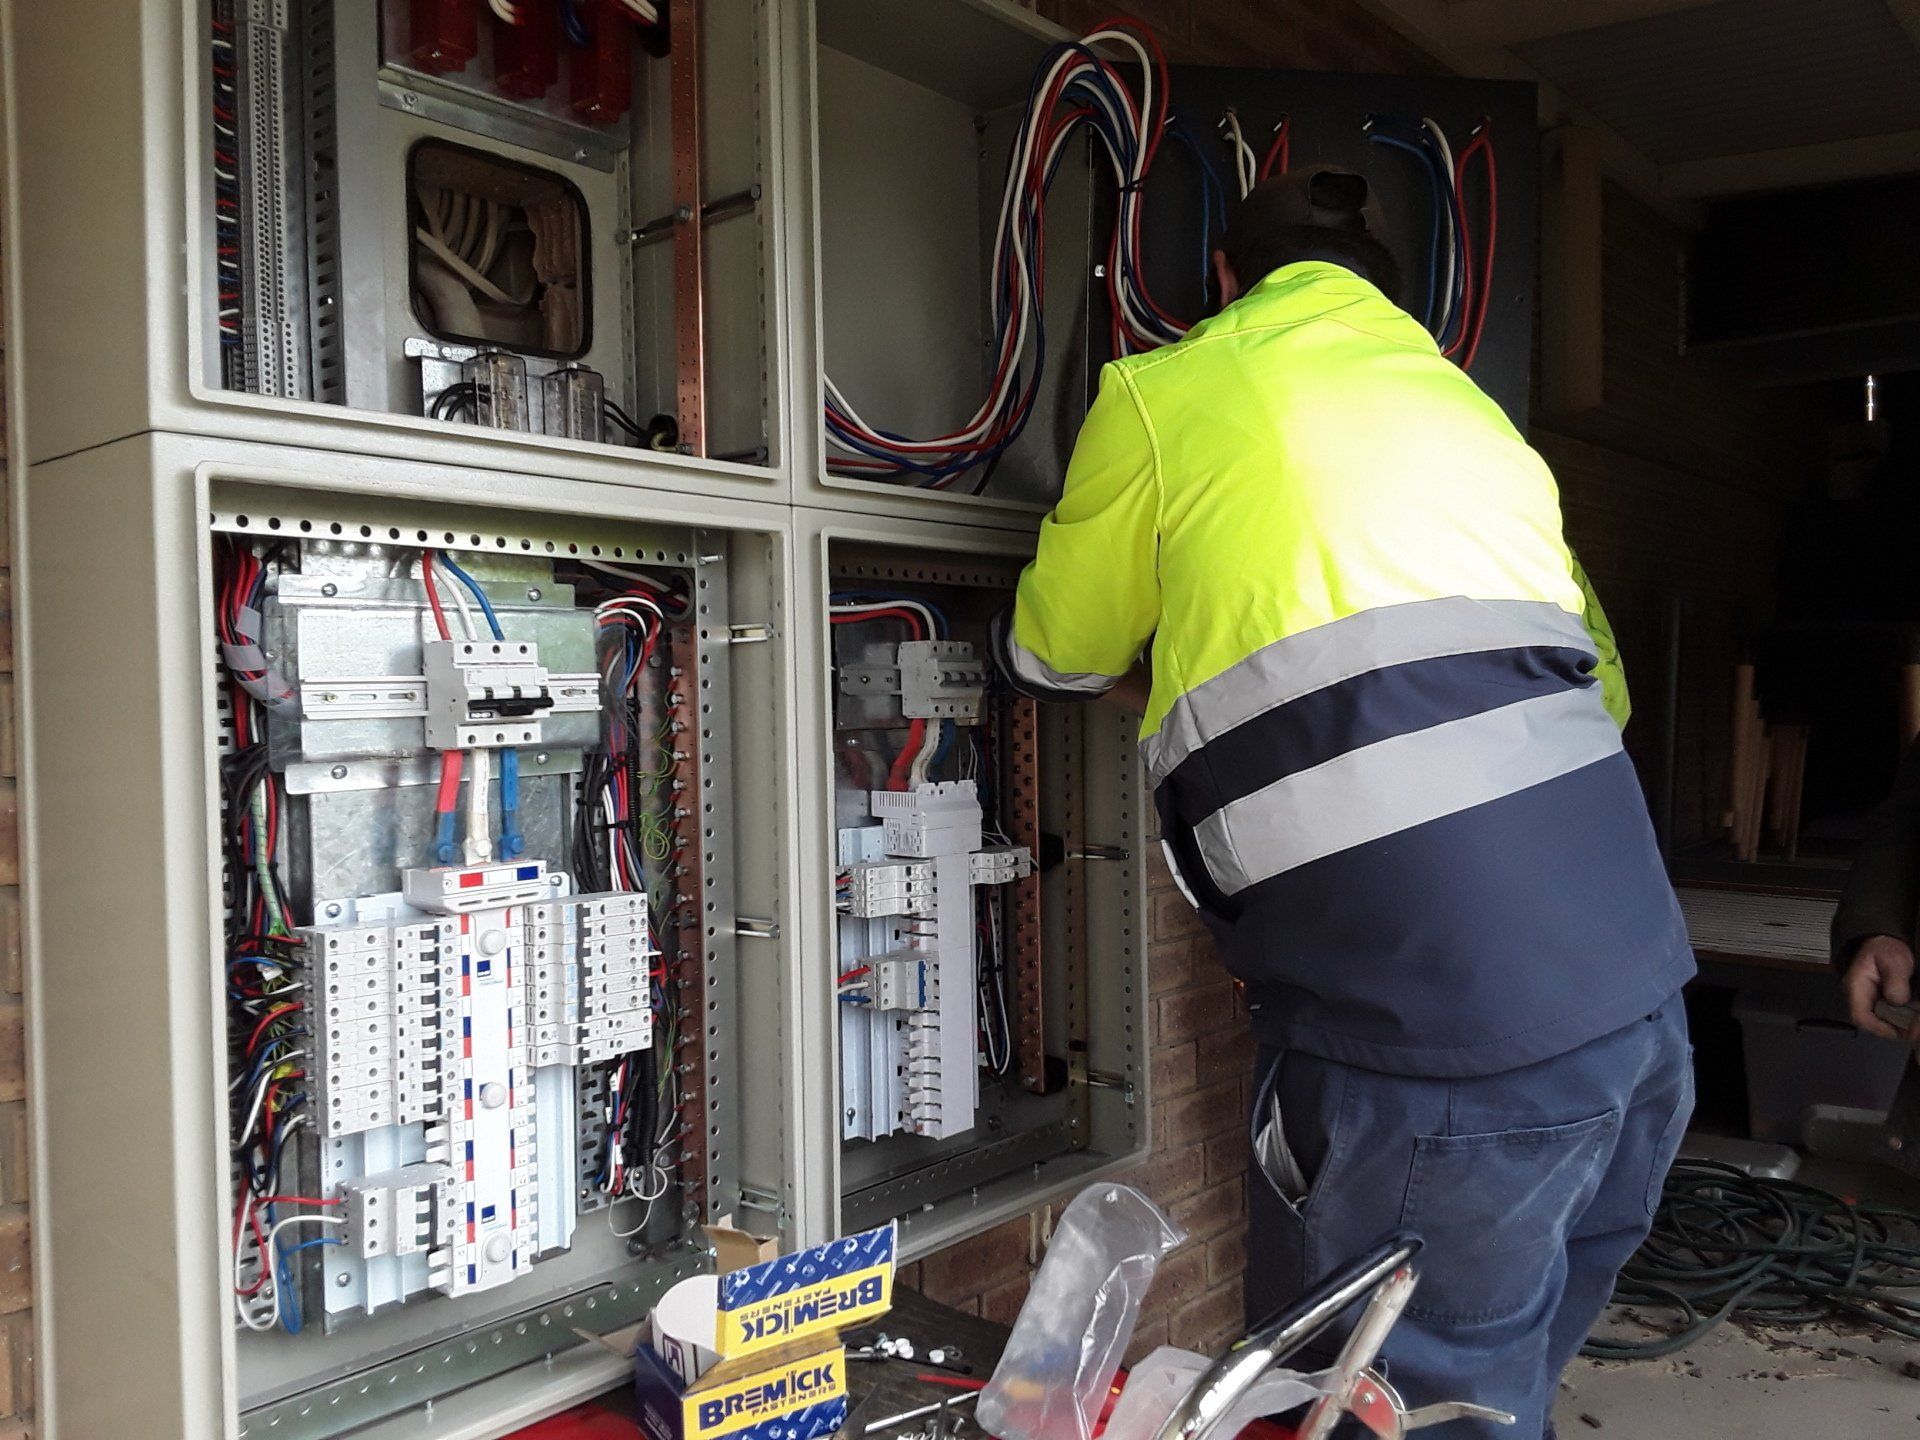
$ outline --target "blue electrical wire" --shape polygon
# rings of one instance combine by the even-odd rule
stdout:
[[[1432,333],[1440,282],[1440,235],[1441,213],[1447,206],[1444,189],[1438,177],[1436,162],[1427,147],[1371,129],[1367,136],[1371,143],[1386,145],[1413,155],[1420,161],[1427,176],[1433,201],[1428,246],[1428,279],[1422,318],[1424,326]]]
[[[569,42],[584,49],[592,45],[592,36],[579,12],[579,0],[561,0],[560,9],[563,26]]]
[[[1202,240],[1200,258],[1201,295],[1205,297],[1211,295],[1213,238],[1216,230],[1223,235],[1227,224],[1225,188],[1216,168],[1191,130],[1183,121],[1169,120],[1166,133],[1191,152],[1201,171],[1203,202]]]
[[[501,751],[500,778],[501,810],[500,859],[511,860],[519,858],[524,851],[524,839],[519,828],[519,758],[517,749],[509,747]],[[438,553],[438,563],[457,579],[474,597],[481,609],[494,639],[502,642],[505,638],[503,628],[483,588],[443,550]],[[451,834],[436,837],[443,851],[443,860],[451,860]],[[442,817],[443,830],[451,828]]]

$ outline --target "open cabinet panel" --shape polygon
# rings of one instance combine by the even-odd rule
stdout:
[[[970,550],[980,531],[877,536],[827,523],[820,543],[822,668],[830,684],[821,718],[831,838],[819,881],[832,906],[817,980],[831,991],[836,1045],[839,1216],[842,1229],[900,1219],[907,1249],[922,1252],[1021,1211],[1144,1151],[1147,1141],[1139,907],[1139,776],[1124,717],[1103,707],[1039,706],[1004,689],[987,660],[987,622],[1008,599],[1022,559],[1005,547]]]
[[[816,53],[821,345],[827,382],[851,410],[882,431],[917,438],[948,434],[966,425],[995,380],[996,338],[991,297],[995,235],[1011,151],[1030,81],[1049,44],[1048,29],[1028,15],[1005,16],[992,6],[936,5],[930,15],[860,0],[820,0]],[[1029,417],[1016,440],[929,493],[976,498],[980,509],[1015,519],[1057,495],[1073,435],[1086,404],[1088,291],[1094,265],[1092,156],[1074,146],[1060,163],[1045,208],[1049,238],[1043,264],[1047,347]],[[857,496],[931,482],[931,475],[881,473],[859,451],[829,443],[824,483]],[[933,64],[938,37],[953,39],[960,62]]]
[[[191,127],[211,159],[201,206],[198,326],[202,382],[210,388],[652,451],[689,453],[754,465],[776,463],[770,372],[773,290],[767,276],[771,220],[761,206],[770,138],[766,7],[720,0],[526,0],[500,7],[478,0],[203,0],[202,30],[210,80]]]
[[[330,1437],[434,1402],[458,1415],[474,1389],[501,1377],[557,1406],[553,1359],[640,1318],[665,1286],[708,1265],[702,1224],[729,1215],[772,1235],[791,1223],[789,1095],[797,1062],[785,1045],[786,661],[777,643],[787,589],[785,532],[776,515],[589,514],[580,487],[519,479],[507,504],[450,472],[317,456],[208,460],[171,442],[151,478],[190,543],[126,572],[194,605],[160,612],[171,652],[199,659],[164,697],[163,730],[207,780],[197,791],[178,770],[115,846],[139,861],[165,826],[187,880],[167,896],[185,931],[158,951],[153,981],[187,1045],[170,1054],[152,1025],[111,1036],[156,1092],[123,1105],[192,1181],[160,1206],[183,1233],[216,1240],[217,1264],[167,1304],[214,1325],[228,1413],[190,1413],[178,1433]],[[53,884],[43,911],[48,947],[97,921],[79,887]],[[112,456],[47,469],[36,493],[108,483]],[[49,500],[37,560],[80,538],[71,506]],[[97,981],[83,960],[50,984],[49,1024]],[[579,1394],[618,1376],[619,1356],[591,1350],[570,1360]],[[156,1118],[205,1092],[218,1116],[204,1132]],[[81,1288],[88,1260],[55,1243],[53,1284]],[[81,1352],[65,1346],[59,1397],[72,1408]],[[50,807],[70,793],[52,769],[35,776]],[[41,852],[59,875],[65,838],[42,831]],[[142,1334],[193,1329],[143,1311]],[[462,1436],[512,1428],[478,1415]],[[68,724],[110,731],[108,716]]]

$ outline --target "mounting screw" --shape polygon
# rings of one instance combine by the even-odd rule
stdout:
[[[348,774],[348,766],[338,764],[330,768],[330,777],[336,780],[344,780]]]
[[[401,96],[402,107],[411,110],[417,108],[418,102],[418,96],[412,92],[403,92]]]
[[[542,591],[536,587],[529,587],[526,593],[527,597],[530,602],[538,602],[542,597]]]
[[[326,597],[331,598],[338,595],[338,588],[336,584],[329,582],[321,586],[321,593]]]
[[[544,764],[548,762],[550,757],[547,752],[537,752],[535,756],[535,762],[538,764]]]
[[[328,918],[338,918],[342,912],[342,905],[338,902],[331,902],[325,908],[325,912]]]

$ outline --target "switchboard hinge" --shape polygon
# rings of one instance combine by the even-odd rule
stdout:
[[[770,1191],[746,1184],[740,1186],[738,1208],[742,1211],[754,1211],[769,1217],[773,1229],[783,1232],[787,1229],[791,1217],[781,1196]],[[743,1225],[750,1233],[761,1234],[763,1230]]]
[[[740,938],[768,940],[780,939],[781,929],[777,921],[770,919],[747,917],[736,917],[735,932]]]
[[[1082,860],[1119,861],[1123,862],[1131,859],[1131,850],[1127,847],[1112,845],[1088,845],[1079,849],[1068,852],[1066,859]]]
[[[773,639],[775,633],[771,626],[760,622],[729,625],[728,644],[740,644],[763,643]]]
[[[1126,1103],[1130,1106],[1135,1103],[1135,1088],[1130,1080],[1122,1074],[1112,1072],[1089,1070],[1086,1074],[1086,1083],[1091,1087],[1123,1090]]]

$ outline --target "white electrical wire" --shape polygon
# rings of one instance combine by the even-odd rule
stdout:
[[[253,1297],[238,1293],[244,1288],[240,1273],[244,1252],[244,1244],[236,1244],[234,1252],[234,1287],[239,1318],[248,1329],[257,1332],[271,1331],[280,1321],[280,1295],[277,1277],[277,1238],[284,1229],[301,1224],[344,1226],[348,1223],[344,1218],[312,1214],[301,1214],[278,1221],[267,1232],[259,1257],[264,1279],[260,1290]],[[240,1218],[240,1232],[243,1241],[250,1228],[247,1221],[253,1207],[253,1197],[250,1191],[243,1202]],[[252,1313],[263,1297],[270,1301],[270,1308],[263,1321]]]
[[[466,833],[463,838],[463,858],[466,866],[488,864],[495,857],[490,825],[491,749],[477,746],[467,751],[467,774],[468,797]]]
[[[1422,116],[1422,126],[1432,138],[1443,160],[1444,178],[1443,195],[1447,210],[1439,227],[1442,239],[1442,286],[1440,303],[1436,306],[1435,335],[1444,335],[1461,298],[1456,269],[1454,218],[1458,202],[1455,191],[1455,156],[1443,128],[1431,117]]]
[[[925,626],[926,639],[936,638],[940,629],[931,610],[923,603],[909,599],[903,599],[871,602],[851,602],[834,604],[829,607],[831,614],[864,614],[905,609],[914,612],[920,616]]]
[[[1258,158],[1246,139],[1236,110],[1230,107],[1224,113],[1221,123],[1222,131],[1233,153],[1240,198],[1244,200],[1257,182]]]

